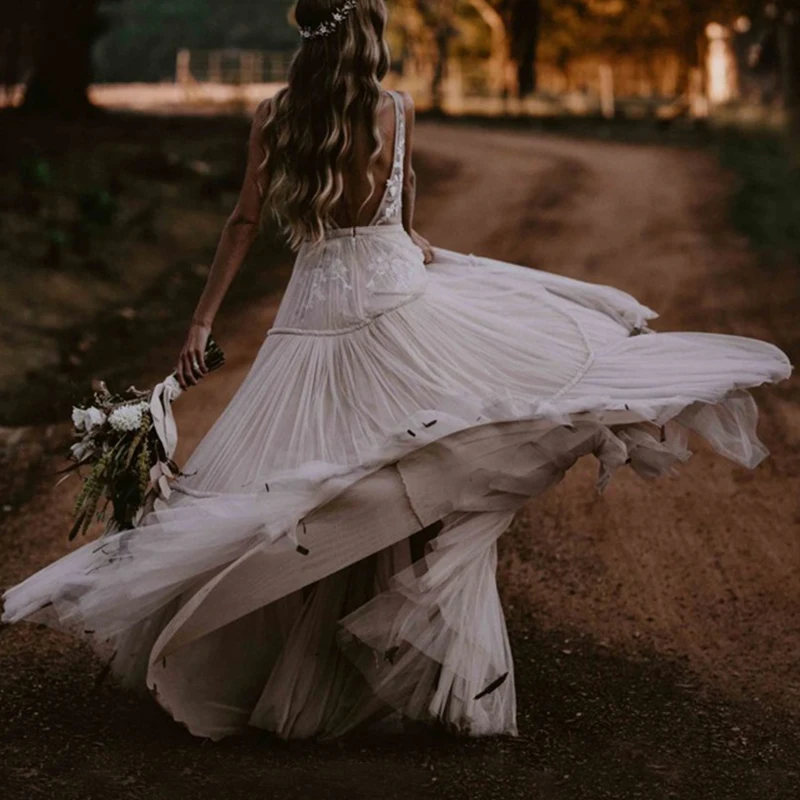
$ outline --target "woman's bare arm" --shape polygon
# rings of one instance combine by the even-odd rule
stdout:
[[[258,234],[258,228],[262,205],[263,189],[259,181],[258,168],[265,158],[261,130],[270,101],[264,101],[257,109],[250,132],[247,167],[239,199],[223,230],[205,289],[198,303],[193,320],[210,327],[233,279],[240,268]]]
[[[203,355],[214,320],[228,290],[258,235],[264,187],[260,184],[258,168],[265,158],[261,130],[268,108],[269,101],[264,101],[258,108],[254,117],[249,139],[247,167],[239,198],[222,231],[206,285],[195,310],[186,342],[181,352],[176,372],[180,384],[185,388],[190,385],[195,385],[207,372]]]
[[[413,227],[414,222],[417,184],[415,171],[413,165],[413,146],[415,126],[415,110],[413,99],[406,93],[402,93],[406,118],[406,145],[404,169],[403,202],[403,225],[406,231],[422,251],[425,263],[429,265],[433,260],[433,251],[429,242],[415,231]]]
[[[403,91],[402,95],[406,121],[406,138],[403,191],[403,224],[407,233],[411,235],[413,231],[413,223],[415,211],[416,191],[416,174],[413,167],[413,160],[412,156],[415,126],[415,109],[412,97]]]

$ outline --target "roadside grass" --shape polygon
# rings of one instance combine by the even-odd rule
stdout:
[[[0,126],[7,146],[0,151],[0,460],[3,429],[68,421],[72,406],[89,394],[92,379],[101,377],[119,389],[136,382],[144,386],[163,377],[177,354],[208,273],[222,227],[235,203],[244,170],[249,122],[245,114],[159,116],[143,114],[102,113],[84,122],[42,119],[9,111],[0,112]],[[282,289],[288,279],[293,258],[274,224],[269,225],[231,287],[220,313],[221,322]],[[443,179],[442,171],[423,157],[417,167],[428,182]]]
[[[778,129],[766,126],[741,126],[731,123],[697,122],[681,119],[671,122],[643,119],[561,116],[535,118],[518,116],[481,117],[473,116],[449,117],[428,113],[419,116],[431,119],[446,119],[450,123],[494,129],[516,130],[641,145],[666,145],[680,148],[705,149],[713,153],[723,167],[733,175],[735,182],[729,208],[731,222],[751,243],[767,263],[788,262],[800,263],[800,167],[793,165],[786,136]]]
[[[7,112],[2,117],[10,136],[0,161],[3,219],[0,228],[0,332],[0,425],[24,425],[63,419],[75,399],[97,374],[125,383],[149,367],[151,346],[178,343],[203,284],[223,221],[234,202],[243,168],[246,119],[241,115],[209,117],[157,117],[123,114],[102,115],[91,125],[47,124]],[[447,123],[492,129],[510,129],[636,144],[657,144],[710,150],[734,177],[729,216],[768,264],[800,265],[800,170],[791,168],[788,149],[778,132],[695,125],[681,119],[669,124],[654,121],[584,117],[458,117]],[[234,313],[236,308],[281,287],[291,257],[272,231],[251,261],[245,277],[234,283],[227,308]],[[435,164],[422,162],[419,169],[440,179]]]
[[[0,334],[0,426],[36,425],[68,419],[72,404],[89,393],[92,378],[102,377],[119,387],[164,376],[178,350],[205,280],[223,224],[234,205],[243,174],[248,120],[242,115],[214,117],[167,117],[114,113],[79,122],[44,120],[8,111],[0,114],[8,142],[0,157]],[[232,287],[223,312],[228,314],[282,287],[288,254],[270,229]]]
[[[736,176],[737,185],[731,199],[730,210],[732,222],[769,261],[791,259],[800,262],[800,168],[793,166],[785,138],[772,131],[746,131],[734,128],[726,128],[716,133],[713,145],[721,164]]]

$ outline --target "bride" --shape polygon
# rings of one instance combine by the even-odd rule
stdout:
[[[598,458],[600,488],[624,465],[647,477],[662,475],[689,457],[687,434],[697,432],[718,452],[752,469],[767,455],[756,435],[757,410],[747,388],[789,377],[787,356],[770,344],[736,336],[652,332],[646,323],[657,315],[623,292],[493,260],[433,248],[414,231],[413,105],[408,96],[381,88],[390,61],[384,37],[387,13],[383,0],[300,0],[296,11],[302,39],[286,88],[258,108],[249,140],[249,161],[240,200],[224,232],[177,367],[181,386],[195,385],[207,373],[202,354],[222,298],[255,238],[262,213],[275,214],[298,253],[292,277],[275,322],[242,386],[188,461],[172,495],[146,515],[137,527],[88,543],[4,593],[4,622],[39,621],[87,638],[125,685],[148,693],[195,735],[219,739],[257,725],[285,738],[334,737],[364,726],[418,720],[469,735],[516,734],[514,669],[495,577],[497,541],[524,503],[554,485],[583,454]]]

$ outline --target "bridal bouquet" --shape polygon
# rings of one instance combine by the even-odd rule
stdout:
[[[148,391],[140,391],[132,386],[122,395],[113,394],[102,381],[90,400],[73,408],[72,418],[75,433],[80,439],[70,447],[69,458],[76,463],[66,470],[70,473],[88,465],[90,469],[74,507],[75,520],[69,535],[70,540],[87,531],[93,520],[105,521],[108,505],[113,509],[105,531],[125,530],[136,526],[146,511],[157,498],[167,499],[170,494],[170,481],[179,476],[180,471],[172,459],[177,443],[177,431],[171,409],[172,403],[183,392],[173,372],[165,381]],[[209,373],[223,366],[226,356],[211,336],[204,354]],[[105,504],[99,513],[98,506],[104,498]]]

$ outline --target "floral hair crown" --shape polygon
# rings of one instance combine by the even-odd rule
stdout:
[[[315,27],[306,27],[300,26],[299,31],[302,38],[306,40],[327,36],[335,32],[340,25],[348,18],[351,13],[357,6],[357,0],[346,0],[339,8],[333,11],[329,18]]]

